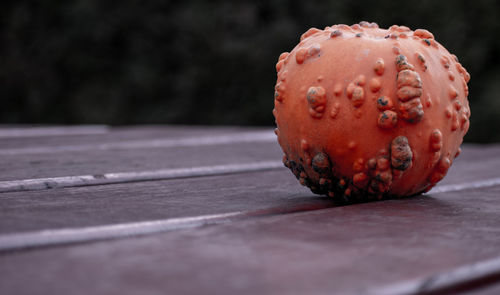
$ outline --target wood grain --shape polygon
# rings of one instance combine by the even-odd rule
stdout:
[[[60,188],[85,186],[104,185],[161,180],[184,178],[202,177],[214,175],[222,175],[255,171],[261,171],[277,169],[282,169],[283,165],[282,161],[259,161],[257,162],[228,164],[192,167],[164,169],[144,171],[122,172],[114,172],[101,174],[55,177],[6,181],[0,181],[0,193],[56,189]]]
[[[225,213],[237,211],[247,211],[278,207],[283,208],[308,204],[327,204],[332,203],[327,198],[316,196],[300,185],[290,172],[284,168],[280,170],[195,178],[84,187],[0,194],[0,233],[8,233],[56,228],[66,228],[116,223],[163,219]]]
[[[223,126],[216,127],[210,126],[178,126],[146,125],[144,126],[110,127],[106,127],[103,132],[88,133],[78,132],[74,132],[74,128],[70,127],[57,127],[64,136],[59,135],[50,135],[45,132],[37,133],[37,128],[23,128],[28,131],[22,134],[27,136],[8,136],[0,137],[0,149],[10,149],[34,147],[55,147],[63,145],[77,145],[100,144],[113,143],[125,141],[146,140],[161,138],[165,139],[167,138],[171,139],[187,137],[206,136],[214,136],[226,134],[236,134],[246,132],[254,132],[265,131],[272,132],[271,128],[245,127]],[[3,128],[5,134],[9,128]],[[85,130],[85,126],[81,127]]]
[[[82,152],[66,152],[58,153],[3,156],[2,170],[0,172],[0,181],[69,176],[142,171],[179,168],[240,163],[257,162],[269,160],[280,161],[282,157],[281,150],[275,142],[238,143],[202,146],[190,146],[167,148],[156,148],[109,150],[93,150]]]
[[[104,229],[102,238],[111,237],[118,227],[126,229],[120,239],[96,241],[95,237],[65,246],[59,242],[29,250],[0,253],[0,294],[166,294],[219,294],[223,293],[264,294],[387,294],[396,287],[406,286],[407,294],[463,292],[474,294],[498,294],[498,277],[470,280],[474,274],[469,274],[446,288],[430,288],[431,284],[459,269],[469,269],[474,263],[495,261],[500,253],[500,210],[499,187],[500,145],[464,145],[462,155],[454,161],[447,177],[427,195],[404,199],[337,207],[327,198],[314,195],[302,186],[286,168],[224,175],[52,189],[22,192],[0,193],[0,243],[16,235],[39,239],[34,233],[50,236],[51,231],[66,229],[78,234],[81,229]],[[103,133],[45,135],[7,136],[0,139],[1,166],[0,181],[6,181],[75,175],[97,174],[274,161],[281,160],[281,150],[273,140],[213,142],[205,145],[168,143],[189,138],[207,138],[248,133],[269,134],[270,129],[230,127],[180,127],[144,126],[131,128],[111,128]],[[166,227],[147,235],[126,238],[132,227],[154,222]],[[42,147],[44,152],[25,152]],[[159,138],[163,145],[152,145]]]
[[[283,168],[279,171],[260,172],[212,177],[131,183],[74,188],[65,188],[36,192],[0,193],[0,232],[7,233],[65,227],[77,227],[126,222],[131,222],[224,213],[236,211],[248,211],[269,208],[315,204],[329,202],[326,198],[315,196],[306,189],[300,186],[297,181],[287,169]],[[178,165],[183,167],[186,163],[181,155],[186,152],[193,155],[189,163],[193,165],[199,163],[237,163],[242,159],[246,161],[280,157],[280,152],[276,145],[267,144],[249,146],[245,144],[187,149],[173,149],[166,153],[172,160],[170,166]],[[487,159],[470,158],[468,148],[464,147],[463,156],[457,159],[447,176],[440,186],[469,183],[499,177],[496,168],[500,163],[500,156]],[[97,170],[95,165],[86,166],[82,163],[72,168],[82,172],[99,173],[108,171]],[[199,160],[212,151],[214,157],[207,160]],[[163,167],[159,161],[150,161],[152,167]],[[54,173],[58,173],[58,169],[53,167]],[[127,164],[123,163],[125,172]],[[500,155],[500,149],[495,150]]]
[[[17,138],[50,137],[61,136],[94,135],[101,134],[105,134],[109,132],[109,127],[104,125],[85,125],[83,126],[33,126],[29,127],[23,126],[0,127],[0,138],[8,138],[10,139]]]
[[[464,265],[497,257],[500,240],[498,225],[500,221],[500,186],[492,189],[448,193],[404,199],[332,208],[317,211],[273,216],[137,238],[23,252],[0,256],[0,271],[3,275],[1,290],[8,292],[30,293],[41,289],[50,293],[83,294],[119,293],[123,294],[148,293],[191,294],[201,292],[205,294],[237,293],[243,294],[369,294],[373,290],[398,282],[447,271]]]

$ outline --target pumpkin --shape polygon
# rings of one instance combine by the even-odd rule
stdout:
[[[435,40],[433,34],[423,29],[411,30],[407,27],[394,25],[387,29],[380,29],[376,23],[362,22],[351,26],[336,25],[323,29],[311,28],[301,36],[300,42],[292,51],[281,54],[276,65],[277,81],[275,88],[275,106],[273,112],[277,126],[275,132],[284,154],[283,162],[293,173],[302,185],[308,186],[314,193],[327,195],[342,201],[352,201],[414,195],[428,191],[445,176],[453,161],[460,153],[460,145],[469,127],[470,110],[467,98],[470,75],[454,56]]]

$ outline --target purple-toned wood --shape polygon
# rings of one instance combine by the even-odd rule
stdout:
[[[1,289],[10,293],[15,291],[26,294],[42,289],[49,293],[82,294],[101,294],[118,293],[123,294],[146,293],[190,294],[202,292],[206,294],[237,293],[244,294],[356,294],[373,290],[401,281],[422,277],[470,263],[498,256],[500,245],[498,226],[500,222],[500,187],[451,193],[325,209],[317,211],[249,219],[231,223],[194,229],[175,231],[138,238],[102,242],[8,254],[0,256]]]
[[[207,143],[208,135],[195,137],[183,137],[189,139],[189,144],[171,147],[153,144],[159,139],[151,139],[152,145],[140,146],[144,141],[136,140],[132,142],[140,147],[126,147],[99,149],[86,146],[83,150],[54,152],[9,154],[2,155],[2,151],[0,148],[0,156],[3,160],[0,181],[39,178],[110,173],[193,167],[200,166],[255,162],[270,160],[281,160],[281,150],[274,140],[274,134],[268,132],[264,133],[249,133],[252,137],[247,140],[243,134],[231,133],[218,136],[216,141]],[[224,144],[225,139],[231,138],[232,135],[241,136],[240,140]],[[51,147],[43,147],[44,150],[50,151]],[[124,142],[114,142],[119,145]],[[70,147],[79,147],[79,145],[74,145]],[[181,141],[184,138],[176,138]],[[196,139],[201,143],[197,144]]]
[[[0,233],[7,233],[65,227],[77,227],[117,223],[225,213],[237,211],[250,211],[268,208],[296,206],[307,204],[329,204],[330,200],[324,197],[316,196],[300,185],[290,172],[284,168],[276,171],[261,172],[161,181],[143,182],[73,188],[57,189],[42,191],[7,193],[0,194]]]
[[[236,211],[249,211],[275,207],[326,204],[330,202],[327,198],[314,195],[308,190],[300,186],[297,181],[286,168],[275,171],[267,171],[240,174],[171,180],[130,183],[72,188],[52,189],[44,191],[4,193],[0,195],[0,233],[39,230],[48,228],[69,227],[78,227],[103,224],[174,218],[201,215],[226,213]],[[500,163],[500,157],[486,160],[468,160],[468,149],[464,148],[464,157],[457,160],[443,184],[462,184],[498,176],[495,169]],[[229,159],[239,159],[227,153],[225,158],[220,153],[215,158],[223,163]],[[275,154],[275,151],[264,146],[260,151],[254,151],[254,154]],[[233,154],[240,155],[245,153],[238,151],[241,146],[236,145]],[[200,154],[208,153],[205,148],[199,148]],[[259,146],[253,146],[257,150]]]
[[[500,145],[466,146],[440,186],[444,192],[410,198],[337,207],[326,197],[315,196],[300,185],[287,169],[215,176],[7,193],[0,193],[0,242],[20,233],[51,236],[51,230],[67,228],[78,236],[84,227],[90,230],[108,225],[134,229],[134,222],[163,220],[168,224],[172,219],[230,213],[231,218],[215,224],[201,222],[192,226],[176,226],[148,235],[108,240],[76,239],[73,244],[53,243],[48,246],[0,252],[0,294],[197,294],[243,293],[249,294],[370,294],[406,286],[406,294],[441,294],[460,291],[475,294],[497,294],[500,276],[492,271],[488,278],[454,283],[447,289],[436,289],[432,283],[443,277],[474,263],[492,261],[500,256],[500,197],[499,173]],[[259,143],[237,143],[146,149],[122,147],[114,150],[91,150],[3,156],[2,179],[19,179],[43,177],[92,174],[225,164],[281,159],[281,152],[274,142],[265,140]],[[255,129],[188,127],[158,127],[111,129],[107,134],[1,138],[0,150],[28,147],[95,144],[116,142],[231,134],[259,131]]]
[[[15,136],[11,137],[7,136],[7,132],[3,132],[4,136],[2,136],[2,131],[6,129],[0,127],[0,150],[44,146],[51,146],[91,144],[95,143],[99,144],[137,140],[149,140],[159,138],[174,138],[191,137],[211,135],[213,136],[231,133],[245,132],[272,131],[271,129],[258,127],[245,127],[223,126],[214,127],[202,126],[178,126],[146,125],[144,126],[108,127],[107,129],[99,128],[101,132],[89,133],[76,132],[72,133],[73,128],[60,127],[59,130],[65,136],[54,136],[36,128],[32,129],[26,128],[25,136]],[[39,134],[37,136],[37,129]],[[27,136],[30,134],[34,136]]]

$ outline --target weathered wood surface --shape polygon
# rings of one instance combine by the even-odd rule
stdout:
[[[228,127],[188,126],[139,126],[117,127],[95,126],[87,127],[83,126],[67,127],[55,127],[51,128],[41,127],[10,128],[0,127],[0,148],[13,148],[13,149],[42,146],[79,145],[114,143],[122,141],[139,140],[150,140],[158,138],[177,138],[210,135],[213,136],[230,133],[258,131],[273,131],[268,128]]]
[[[314,204],[327,206],[331,204],[330,200],[314,195],[299,185],[293,175],[284,168],[279,170],[197,178],[193,178],[120,184],[23,192],[4,193],[0,195],[2,210],[0,217],[0,233],[37,230],[64,227],[78,227],[104,224],[141,221],[225,213],[239,211],[250,211],[269,208],[280,208]],[[25,214],[29,203],[29,217]]]
[[[279,160],[279,147],[275,145],[274,135],[271,130],[221,128],[210,130],[201,127],[190,129],[182,128],[178,130],[170,128],[163,130],[157,128],[151,129],[133,129],[128,133],[120,130],[98,135],[46,137],[24,138],[15,138],[3,141],[15,141],[15,144],[3,143],[0,139],[0,156],[3,160],[0,175],[0,181],[7,180],[108,173],[109,172],[124,172],[212,165],[218,165],[230,163],[245,163],[272,159]]]
[[[299,185],[291,173],[284,168],[211,176],[0,193],[0,294],[197,294],[243,293],[251,294],[420,294],[464,291],[473,294],[498,294],[500,286],[500,261],[495,264],[500,254],[500,172],[500,145],[465,145],[461,156],[456,160],[444,181],[429,194],[412,198],[337,207],[327,198],[314,195]],[[15,136],[4,135],[0,140],[1,163],[0,180],[4,182],[37,178],[190,167],[281,160],[281,150],[269,136],[270,130],[241,128],[157,127],[97,129],[77,135],[62,131],[58,134]],[[450,278],[465,267],[466,275]],[[245,139],[241,134],[254,134]]]

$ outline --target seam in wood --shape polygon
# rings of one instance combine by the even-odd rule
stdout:
[[[282,161],[261,161],[263,162],[246,163],[185,168],[169,169],[134,172],[110,173],[103,174],[72,176],[32,179],[5,181],[0,181],[0,193],[26,191],[41,190],[59,188],[110,184],[124,183],[144,181],[161,180],[219,175],[269,170],[272,169],[284,168]]]
[[[165,219],[159,220],[125,223],[104,225],[75,228],[51,229],[30,232],[14,233],[0,235],[0,253],[31,249],[43,247],[64,245],[113,239],[151,234],[165,232],[175,230],[198,227],[206,225],[223,223],[234,220],[240,220],[246,218],[251,218],[318,210],[334,207],[334,203],[325,203],[312,205],[308,204],[286,207],[280,207],[270,208],[248,211],[240,211],[217,214]]]
[[[75,243],[112,239],[150,234],[185,228],[197,227],[203,225],[225,222],[231,217],[242,215],[242,212],[232,212],[220,214],[207,215],[159,220],[94,226],[78,228],[54,229],[50,229],[33,232],[6,234],[0,236],[0,252],[28,249],[57,245],[63,245]]]
[[[412,295],[457,294],[484,287],[484,286],[500,282],[500,257],[496,257],[491,259],[486,260],[465,265],[440,273],[435,274],[428,276],[401,282],[385,286],[381,288],[375,288],[370,291],[362,292],[359,294],[374,295]]]

